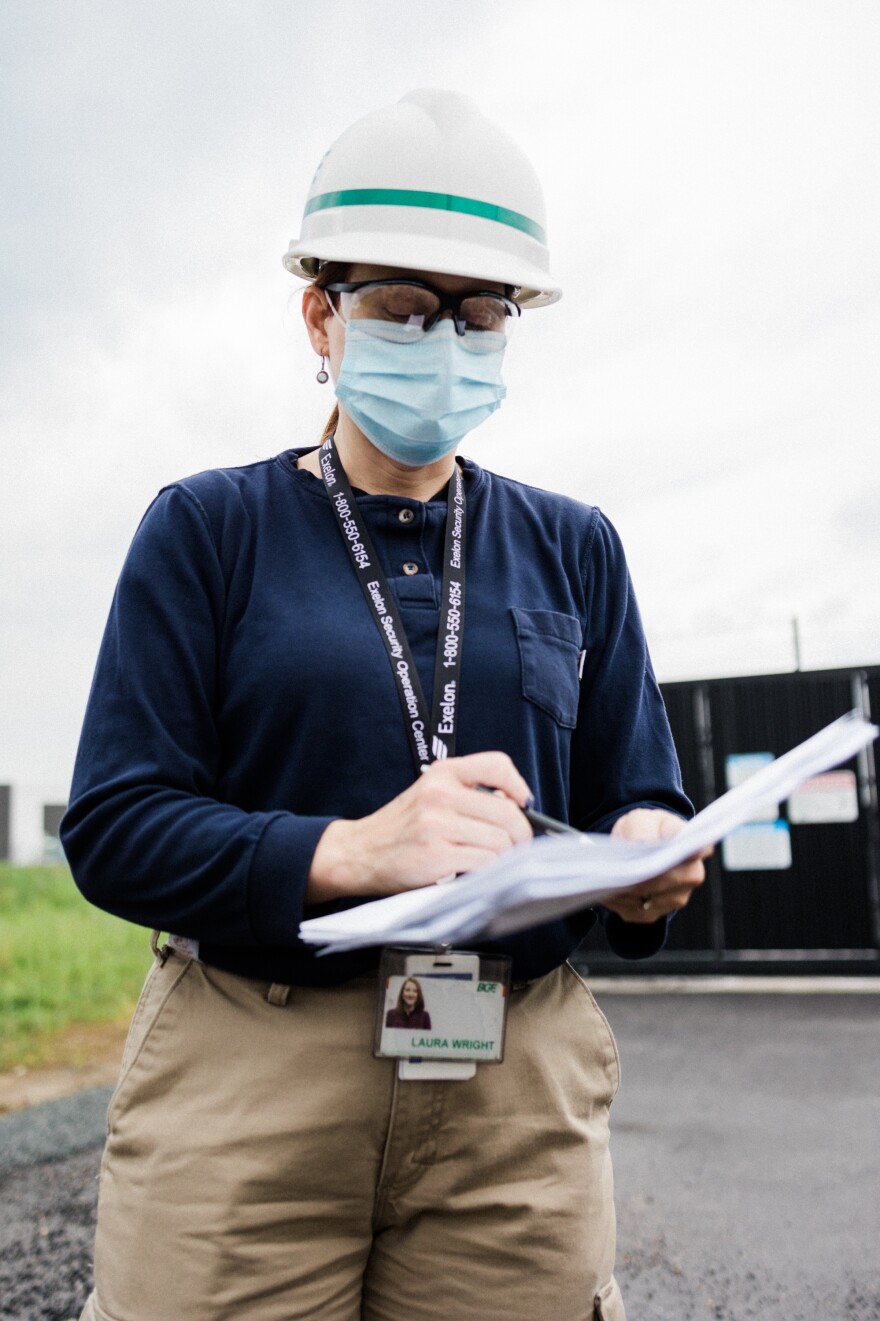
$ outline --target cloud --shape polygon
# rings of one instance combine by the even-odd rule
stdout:
[[[320,155],[350,121],[422,84],[466,90],[525,146],[546,184],[553,268],[566,290],[560,305],[525,315],[507,357],[508,402],[463,448],[481,463],[602,505],[622,529],[660,670],[670,677],[787,664],[792,614],[802,619],[807,663],[880,660],[876,519],[880,270],[880,177],[869,127],[880,119],[880,17],[872,1],[779,0],[708,6],[700,0],[567,1],[491,3],[450,4],[456,22],[441,25],[429,0],[341,1],[313,10],[281,0],[260,3],[7,0],[0,17],[0,160],[7,204],[0,255],[0,403],[4,457],[0,557],[4,642],[0,667],[0,781],[65,783],[104,618],[122,557],[142,512],[162,483],[204,467],[240,463],[316,438],[330,405],[288,299],[297,286],[279,265]]]

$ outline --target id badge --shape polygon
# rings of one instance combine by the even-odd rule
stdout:
[[[471,952],[390,947],[384,950],[380,964],[373,1054],[400,1060],[400,1077],[472,1077],[477,1063],[501,1063],[503,1056],[511,961],[507,956],[485,956]]]

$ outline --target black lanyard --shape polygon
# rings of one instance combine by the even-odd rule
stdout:
[[[366,600],[392,666],[416,771],[420,771],[435,761],[455,754],[464,623],[466,503],[461,471],[456,462],[450,487],[445,532],[440,622],[434,670],[432,719],[428,726],[426,701],[397,606],[330,436],[320,450],[320,466],[325,487]]]

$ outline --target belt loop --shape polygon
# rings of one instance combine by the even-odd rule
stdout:
[[[271,1004],[283,1007],[287,1005],[292,986],[274,983],[270,987],[266,999]]]
[[[160,950],[159,943],[162,932],[155,928],[151,933],[150,942],[151,949],[160,966],[164,966],[170,954],[170,946],[166,943]]]

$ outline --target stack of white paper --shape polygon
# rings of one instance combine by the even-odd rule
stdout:
[[[307,920],[300,925],[300,937],[307,943],[325,947],[324,954],[386,943],[428,945],[458,943],[478,936],[495,937],[547,922],[588,905],[601,902],[615,892],[661,874],[729,833],[761,810],[783,801],[805,780],[851,758],[880,734],[877,728],[854,710],[773,762],[704,809],[673,838],[659,842],[635,843],[600,835],[543,837],[509,850],[489,864],[448,885],[427,887],[372,901],[340,913]]]

